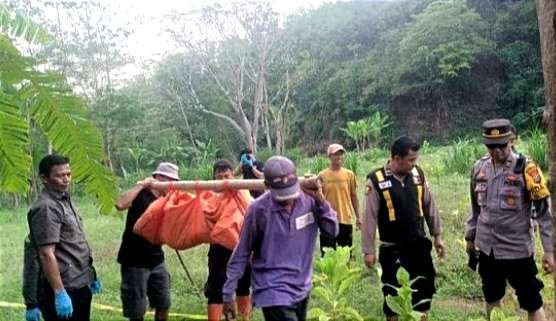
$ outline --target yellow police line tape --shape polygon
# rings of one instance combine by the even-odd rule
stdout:
[[[207,320],[207,316],[203,315],[197,315],[177,313],[169,313],[169,317],[179,317],[184,318],[187,320]],[[119,312],[121,313],[123,309],[103,304],[93,303],[92,307],[99,310]],[[24,309],[26,305],[19,303],[15,303],[3,301],[0,301],[0,308],[11,308]],[[150,310],[147,314],[153,315],[155,313]]]

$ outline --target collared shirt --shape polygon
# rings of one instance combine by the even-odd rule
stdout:
[[[534,252],[531,205],[522,173],[514,173],[518,155],[511,153],[504,165],[495,167],[491,158],[487,156],[476,162],[471,173],[470,191],[471,195],[471,213],[466,223],[465,239],[472,242],[483,252],[487,254],[493,253],[496,258],[503,259],[514,259],[530,257]],[[551,228],[551,221],[550,204],[546,205],[537,215],[541,236],[542,243],[545,253],[552,253]],[[549,202],[548,198],[544,201]]]
[[[55,244],[55,254],[63,284],[66,289],[78,289],[91,283],[94,273],[92,267],[91,250],[86,240],[82,225],[82,220],[75,207],[72,203],[68,194],[44,189],[36,200],[32,205],[28,213],[28,222],[31,233],[30,232],[31,241],[35,247],[38,247]]]
[[[365,254],[375,254],[375,245],[376,233],[378,222],[378,215],[380,208],[380,197],[379,192],[373,186],[372,182],[369,179],[366,184],[366,206],[362,226],[362,252]],[[440,235],[442,231],[442,223],[433,197],[430,191],[430,187],[427,180],[424,184],[424,198],[423,203],[424,209],[423,214],[430,233],[433,236]],[[397,180],[403,184],[404,177],[397,177],[389,168],[387,163],[384,167],[384,169],[386,176],[390,176]]]
[[[335,212],[331,208],[328,202],[318,205],[313,198],[302,192],[299,198],[294,201],[292,212],[289,213],[275,201],[271,197],[270,193],[266,192],[249,206],[241,233],[239,242],[232,255],[227,268],[227,280],[223,289],[223,296],[224,302],[231,302],[239,280],[244,272],[252,253],[252,276],[253,302],[257,307],[280,306],[289,306],[307,297],[311,288],[314,251],[317,236],[320,229],[331,235],[338,235],[338,225]]]

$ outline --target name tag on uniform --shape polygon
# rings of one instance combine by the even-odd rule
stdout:
[[[390,180],[386,180],[388,181],[379,182],[379,188],[382,190],[392,187],[392,182]]]
[[[296,219],[296,229],[299,230],[313,223],[314,223],[314,217],[312,212],[311,212],[304,214],[297,218]]]

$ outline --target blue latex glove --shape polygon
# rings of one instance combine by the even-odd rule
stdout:
[[[26,321],[40,321],[41,319],[41,313],[39,308],[35,307],[36,308],[27,309],[25,315],[25,317]]]
[[[90,289],[92,294],[94,295],[99,294],[102,290],[102,284],[100,280],[98,278],[92,282],[89,286]]]
[[[249,156],[248,154],[243,154],[240,159],[242,166],[252,167],[253,165],[253,161]]]
[[[71,299],[64,288],[61,290],[55,293],[55,307],[58,318],[64,319],[68,319],[72,316],[73,312],[73,309]]]

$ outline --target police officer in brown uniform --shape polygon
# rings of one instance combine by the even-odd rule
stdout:
[[[416,310],[423,313],[421,320],[427,320],[427,313],[430,309],[431,300],[435,291],[435,271],[431,255],[432,243],[425,233],[425,222],[434,240],[434,246],[439,257],[444,257],[444,246],[441,236],[441,220],[424,173],[416,164],[420,145],[405,135],[395,141],[391,147],[391,158],[386,165],[369,173],[366,189],[366,208],[362,228],[362,249],[366,266],[371,268],[376,262],[375,245],[375,235],[377,227],[380,235],[379,259],[383,272],[381,278],[384,296],[396,295],[396,291],[390,285],[399,286],[395,275],[401,266],[409,272],[411,279],[418,279],[411,285],[414,289],[412,300]],[[383,309],[388,321],[398,321],[396,313],[384,302]]]
[[[472,255],[478,254],[479,269],[488,317],[493,307],[498,306],[505,293],[506,281],[515,289],[520,307],[529,312],[529,320],[546,320],[542,306],[543,302],[540,294],[543,284],[536,276],[538,272],[534,260],[534,241],[531,227],[532,217],[538,222],[544,251],[543,262],[545,268],[552,271],[554,267],[553,251],[551,237],[551,217],[547,187],[541,171],[535,163],[526,157],[513,152],[509,143],[512,136],[510,120],[502,119],[493,119],[483,123],[483,142],[487,147],[488,155],[477,161],[472,169],[470,186],[472,211],[466,224],[465,237],[467,244],[467,251]]]

